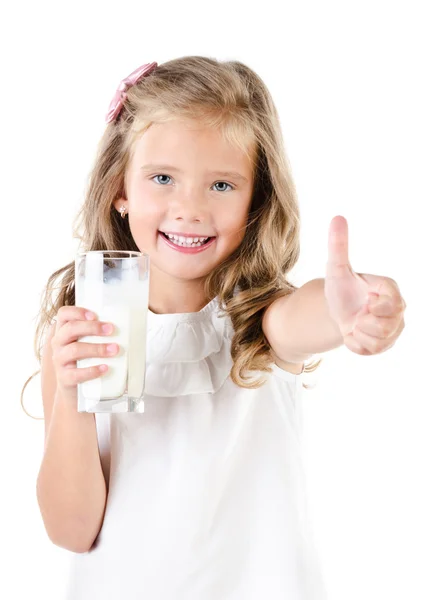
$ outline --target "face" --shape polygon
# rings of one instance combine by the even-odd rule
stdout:
[[[126,190],[127,197],[118,199],[114,205],[119,211],[123,204],[127,209],[131,232],[139,249],[150,255],[151,273],[151,284],[174,290],[183,286],[199,286],[207,275],[239,246],[243,238],[252,196],[253,184],[253,171],[251,162],[244,153],[224,140],[220,133],[188,121],[179,120],[161,124],[154,124],[137,140],[127,173]]]

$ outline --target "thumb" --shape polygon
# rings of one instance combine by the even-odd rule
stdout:
[[[327,275],[335,277],[345,274],[347,269],[351,271],[348,254],[348,224],[346,219],[342,216],[337,216],[332,219],[330,224],[328,244],[328,252]]]

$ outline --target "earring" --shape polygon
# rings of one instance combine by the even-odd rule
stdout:
[[[122,218],[124,219],[125,217],[126,210],[127,210],[125,206],[123,205],[121,208],[120,213]]]

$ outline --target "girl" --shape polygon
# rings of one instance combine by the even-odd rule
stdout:
[[[122,82],[112,102],[80,217],[82,250],[141,250],[150,256],[151,272],[145,410],[143,414],[90,414],[77,412],[77,383],[102,376],[104,368],[77,369],[76,360],[118,353],[118,346],[77,342],[82,336],[107,334],[110,343],[113,323],[102,324],[84,307],[75,307],[74,262],[50,276],[36,338],[41,355],[46,445],[37,483],[37,496],[45,527],[52,542],[73,552],[67,599],[250,600],[261,598],[307,600],[327,597],[307,511],[305,480],[300,454],[302,372],[315,370],[319,362],[303,367],[310,357],[345,343],[352,351],[368,355],[391,346],[403,328],[401,299],[394,280],[358,274],[347,268],[346,223],[338,217],[331,226],[332,251],[326,280],[315,280],[298,289],[286,280],[299,257],[299,210],[274,104],[262,80],[246,65],[195,56],[142,66]],[[51,304],[51,288],[61,275],[61,291]],[[367,304],[369,291],[383,293]],[[382,297],[392,306],[386,314]]]

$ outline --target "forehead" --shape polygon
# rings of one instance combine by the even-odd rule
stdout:
[[[254,144],[249,141],[245,141],[226,125],[221,127],[213,127],[193,120],[175,118],[164,122],[154,122],[142,133],[138,137],[133,145],[131,155],[134,162],[150,158],[163,162],[168,162],[174,158],[184,161],[195,160],[199,163],[210,162],[239,166],[243,168],[253,170]]]

